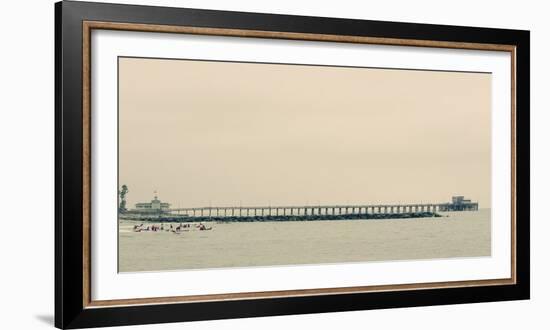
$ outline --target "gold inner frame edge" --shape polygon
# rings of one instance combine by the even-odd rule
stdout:
[[[236,300],[326,295],[362,293],[373,292],[402,291],[500,285],[513,285],[517,283],[516,274],[516,111],[516,45],[510,45],[426,40],[334,35],[270,31],[232,29],[129,23],[93,21],[83,21],[82,28],[83,33],[82,46],[82,64],[83,94],[82,98],[83,150],[83,263],[83,308],[91,308],[112,307],[117,306],[182,303]],[[499,279],[456,281],[407,284],[381,285],[272,291],[196,295],[107,300],[92,300],[91,294],[91,132],[91,33],[93,29],[144,32],[190,34],[201,35],[262,38],[349,43],[460,49],[510,52],[511,58],[511,197],[511,277]]]

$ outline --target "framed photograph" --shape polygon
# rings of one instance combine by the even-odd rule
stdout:
[[[76,328],[371,309],[529,299],[529,31],[357,20],[63,1],[56,4],[56,327]]]

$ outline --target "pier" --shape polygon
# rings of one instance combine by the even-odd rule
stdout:
[[[478,211],[478,203],[472,201],[461,196],[453,196],[451,203],[391,204],[369,205],[328,205],[308,206],[304,205],[298,206],[242,206],[236,207],[232,206],[220,207],[174,208],[165,210],[167,213],[183,215],[190,217],[252,217],[303,216],[348,216],[382,214],[388,214],[392,215],[418,213],[431,213],[455,211]]]
[[[288,216],[347,216],[377,214],[394,214],[417,213],[428,212],[435,213],[442,209],[442,204],[412,204],[390,205],[382,204],[384,205],[349,205],[297,206],[250,206],[228,207],[207,207],[185,208],[174,208],[164,211],[167,213],[183,215],[190,217],[265,217]]]
[[[262,221],[285,221],[318,220],[361,219],[392,219],[426,217],[439,217],[438,212],[461,211],[478,211],[478,204],[461,196],[453,196],[451,203],[428,203],[394,204],[356,205],[319,205],[315,206],[307,205],[277,206],[215,206],[199,207],[169,208],[167,203],[160,203],[156,196],[152,203],[153,207],[143,207],[144,203],[137,203],[138,207],[123,214],[122,218],[137,219],[162,219],[168,221]],[[161,208],[161,204],[167,206]],[[155,208],[155,204],[160,205]]]

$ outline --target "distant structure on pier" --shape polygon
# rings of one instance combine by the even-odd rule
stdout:
[[[135,209],[130,211],[136,213],[144,213],[148,214],[153,213],[160,213],[168,211],[170,209],[170,205],[169,203],[161,202],[158,198],[158,197],[155,192],[155,194],[154,199],[149,202],[145,202],[137,203],[135,205]]]
[[[439,210],[443,212],[446,211],[477,211],[478,209],[478,204],[477,202],[473,202],[469,199],[465,199],[464,196],[454,196],[452,197],[452,201],[451,203],[441,204],[439,208]]]

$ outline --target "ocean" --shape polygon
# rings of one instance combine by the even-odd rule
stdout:
[[[239,267],[383,261],[491,256],[491,213],[489,208],[477,211],[459,212],[441,212],[442,218],[421,218],[388,220],[338,220],[316,221],[204,223],[213,230],[201,231],[192,224],[188,231],[177,234],[168,231],[156,232],[133,232],[133,226],[142,222],[127,220],[119,220],[119,272],[128,272]],[[143,223],[147,226],[160,223]],[[171,225],[166,222],[165,229]]]

